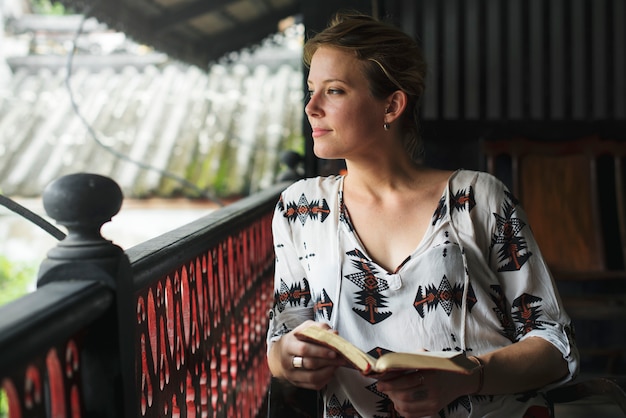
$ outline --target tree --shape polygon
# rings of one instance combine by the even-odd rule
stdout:
[[[0,256],[0,306],[1,306],[28,293],[29,287],[33,281],[38,267],[26,263],[14,262],[10,261],[5,256]]]

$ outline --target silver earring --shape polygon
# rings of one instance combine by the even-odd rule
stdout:
[[[385,123],[383,124],[384,130],[388,131],[390,129],[390,125],[389,123]]]

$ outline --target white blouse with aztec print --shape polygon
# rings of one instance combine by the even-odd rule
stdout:
[[[318,177],[297,182],[283,192],[276,208],[273,225],[276,261],[274,306],[270,313],[268,345],[307,319],[327,323],[341,335],[373,356],[389,351],[463,351],[470,355],[479,355],[533,336],[544,338],[560,350],[569,365],[570,374],[564,381],[574,378],[578,369],[578,354],[572,339],[569,319],[562,307],[551,276],[534,239],[522,208],[501,182],[489,174],[459,169],[451,176],[423,240],[397,271],[390,273],[369,258],[352,226],[342,199],[343,176]],[[348,368],[340,368],[324,391],[325,417],[396,417],[392,402],[376,389],[376,381]],[[537,417],[549,416],[546,400],[540,391],[515,395],[479,396],[462,396],[440,411],[440,417],[523,417],[527,412]]]

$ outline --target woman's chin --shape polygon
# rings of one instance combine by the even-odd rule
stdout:
[[[326,146],[317,144],[318,143],[314,143],[313,151],[316,157],[322,159],[338,159],[343,158],[342,156],[338,155],[338,153],[334,150],[333,150]]]

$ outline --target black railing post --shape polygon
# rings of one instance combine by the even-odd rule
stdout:
[[[59,224],[67,228],[67,236],[54,248],[49,251],[39,270],[37,286],[41,287],[50,282],[74,280],[96,280],[105,283],[116,295],[116,306],[85,334],[81,356],[83,375],[82,392],[86,417],[134,417],[137,411],[134,378],[133,298],[132,275],[128,258],[121,248],[102,237],[100,230],[103,224],[109,221],[120,210],[123,198],[121,190],[113,180],[96,174],[79,173],[62,177],[48,185],[43,194],[43,204],[47,214]]]

